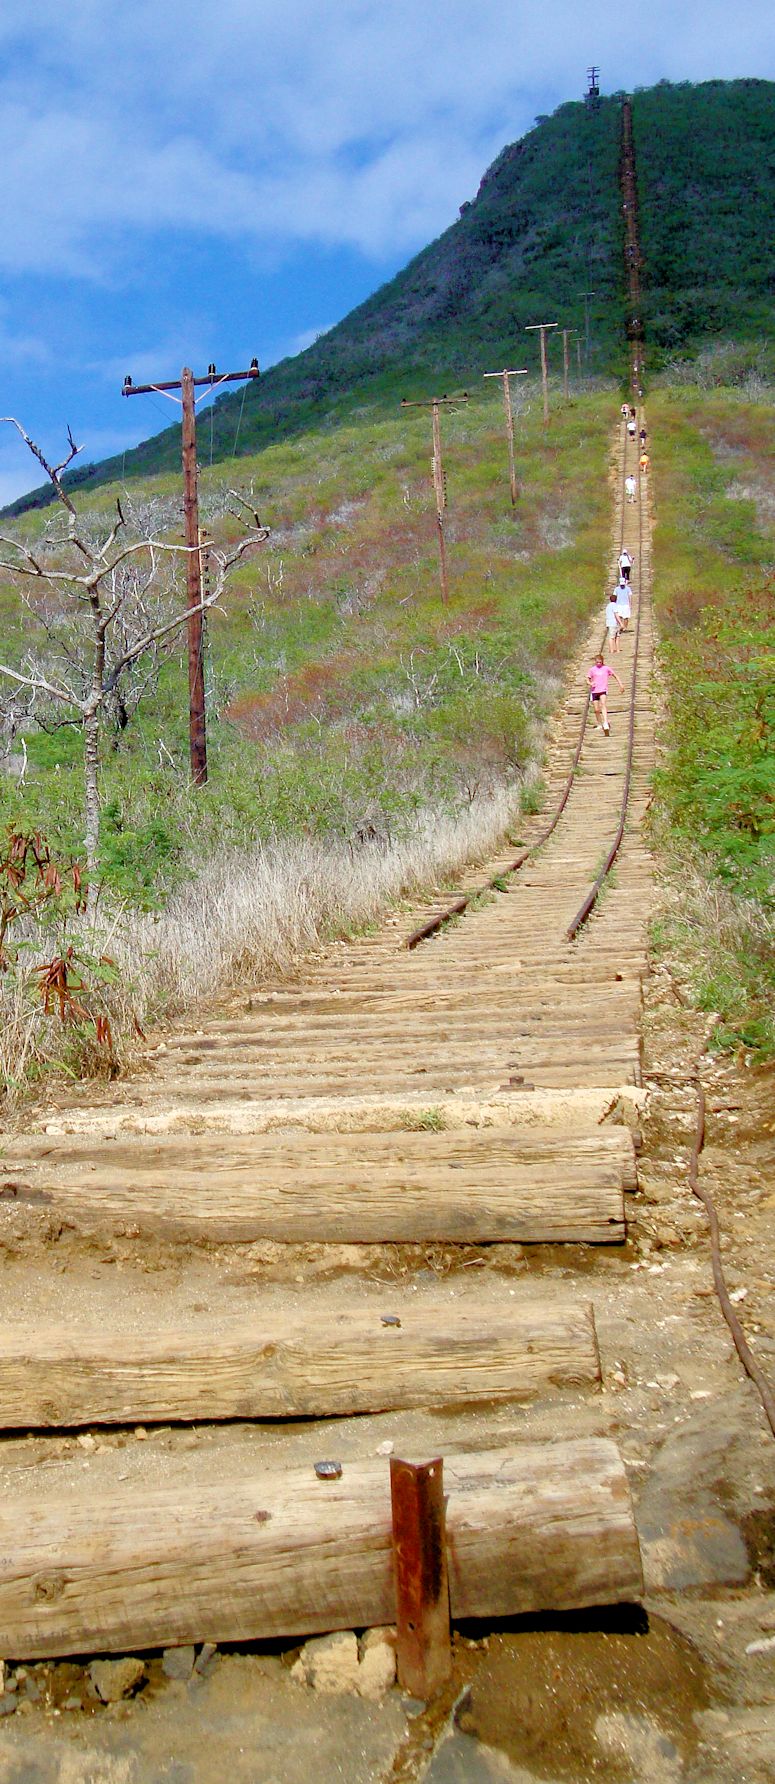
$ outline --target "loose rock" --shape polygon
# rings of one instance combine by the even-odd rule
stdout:
[[[143,1661],[136,1657],[126,1657],[116,1660],[99,1660],[92,1662],[88,1669],[90,1677],[97,1693],[103,1703],[115,1703],[127,1696],[141,1683],[145,1676],[145,1666]]]
[[[162,1670],[168,1678],[178,1680],[189,1680],[193,1672],[196,1658],[195,1646],[187,1646],[168,1648],[163,1651],[162,1660]]]
[[[368,1630],[362,1639],[360,1664],[358,1670],[357,1691],[362,1698],[377,1702],[395,1683],[396,1673],[395,1630],[389,1626]]]
[[[348,1631],[313,1639],[305,1644],[291,1670],[291,1676],[324,1694],[334,1695],[357,1691],[359,1667],[358,1642],[354,1632]]]

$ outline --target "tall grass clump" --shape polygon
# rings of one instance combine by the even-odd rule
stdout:
[[[466,865],[489,855],[512,827],[520,806],[513,790],[501,788],[452,815],[436,809],[419,812],[411,832],[399,840],[365,839],[357,848],[333,839],[287,837],[249,851],[232,850],[174,893],[161,913],[129,916],[114,945],[134,983],[136,997],[145,1017],[162,1010],[175,1012],[218,991],[286,972],[320,943],[357,932],[405,896],[420,894]]]

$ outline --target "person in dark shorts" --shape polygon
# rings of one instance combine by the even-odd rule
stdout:
[[[598,729],[601,725],[605,736],[611,735],[607,709],[607,692],[610,679],[614,678],[623,694],[624,687],[615,670],[609,665],[605,664],[602,654],[598,655],[587,673],[587,679],[590,689],[590,697]]]

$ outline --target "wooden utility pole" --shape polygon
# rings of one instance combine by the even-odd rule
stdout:
[[[589,307],[590,299],[596,295],[595,291],[591,290],[580,293],[584,302],[585,322],[585,357],[587,368],[589,364],[591,348],[590,331],[590,312]]]
[[[191,777],[195,785],[205,784],[207,777],[207,761],[203,647],[203,625],[196,441],[196,419],[193,372],[186,366],[181,373],[182,395],[182,458],[184,489],[184,522],[187,551],[186,566],[188,621],[189,721]]]
[[[569,400],[569,339],[576,331],[565,327],[562,329],[563,347],[563,388],[564,398],[566,402]]]
[[[207,761],[203,642],[202,567],[198,501],[198,474],[196,444],[196,404],[203,399],[195,397],[195,389],[201,385],[211,390],[227,382],[259,378],[258,362],[254,357],[247,371],[219,374],[211,363],[206,376],[195,378],[189,367],[183,367],[180,380],[136,387],[128,374],[121,389],[124,396],[159,393],[180,404],[182,411],[182,456],[187,579],[190,763],[191,779],[196,786],[203,785],[207,779]]]
[[[527,375],[526,369],[512,370],[504,368],[502,371],[482,374],[485,378],[498,376],[502,380],[507,439],[508,445],[511,501],[512,506],[516,506],[518,494],[516,479],[513,413],[512,409],[510,379],[519,376]]]
[[[536,325],[526,325],[526,332],[539,332],[540,340],[541,365],[543,397],[543,411],[544,425],[548,425],[549,417],[548,386],[548,372],[546,348],[546,333],[550,330],[558,327],[558,323],[544,323]]]
[[[452,397],[444,396],[418,401],[401,400],[401,408],[417,407],[430,408],[432,413],[432,438],[433,442],[432,473],[435,494],[441,592],[443,604],[447,604],[449,596],[444,520],[445,511],[447,506],[446,479],[443,467],[440,420],[440,408],[444,405],[452,406],[468,399],[468,393],[464,392]]]

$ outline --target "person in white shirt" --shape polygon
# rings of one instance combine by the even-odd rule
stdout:
[[[631,473],[625,477],[625,488],[627,499],[629,503],[634,503],[636,496],[636,477]]]
[[[612,654],[619,652],[619,634],[620,628],[615,596],[613,594],[605,606],[605,621],[607,640]]]
[[[623,548],[618,559],[618,565],[620,573],[620,580],[629,583],[632,564],[632,559],[631,555],[627,549]]]
[[[618,585],[612,597],[620,631],[626,631],[631,617],[631,593],[628,584],[622,579]]]

